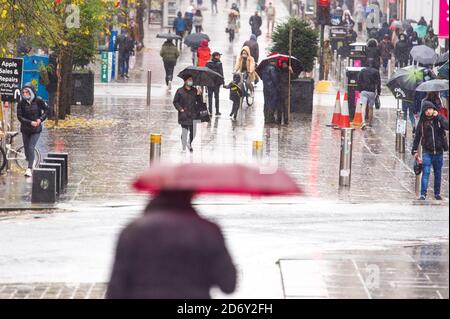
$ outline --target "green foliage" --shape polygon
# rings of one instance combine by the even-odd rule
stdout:
[[[270,53],[277,52],[281,54],[289,55],[289,34],[291,27],[293,31],[292,44],[292,55],[301,61],[303,70],[310,72],[313,68],[314,58],[317,57],[318,47],[318,32],[310,28],[309,24],[307,22],[296,17],[291,17],[287,22],[277,25],[272,37],[273,41],[273,44],[270,48]]]

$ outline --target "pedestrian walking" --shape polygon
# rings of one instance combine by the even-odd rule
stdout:
[[[191,34],[192,33],[193,25],[193,15],[187,11],[186,10],[184,17],[184,18],[186,25],[186,32],[187,34]]]
[[[355,22],[349,10],[345,10],[343,14],[342,20],[341,21],[341,25],[348,29],[349,31],[349,29],[354,27],[355,26]]]
[[[333,62],[333,54],[332,49],[330,43],[330,41],[328,39],[324,41],[323,54],[323,60],[324,80],[327,81],[328,81],[329,77],[329,73],[330,71],[331,65]]]
[[[375,39],[370,39],[367,43],[366,54],[366,65],[364,66],[370,66],[378,70],[380,69],[381,54],[380,51],[378,43]]]
[[[358,76],[358,90],[361,92],[359,101],[362,105],[363,120],[362,129],[371,128],[373,124],[373,118],[374,106],[376,102],[377,96],[381,95],[381,80],[379,70],[373,67],[373,63],[367,67],[363,68],[360,72]]]
[[[442,200],[441,193],[441,185],[443,161],[443,153],[448,151],[449,147],[445,131],[449,131],[449,123],[447,119],[438,113],[437,107],[431,101],[425,101],[423,105],[421,116],[417,128],[412,149],[412,153],[416,158],[417,161],[423,160],[423,168],[421,184],[421,193],[420,200],[426,200],[428,190],[429,178],[432,166],[434,173],[434,194],[436,200]],[[418,149],[420,143],[423,150],[422,159],[419,158]]]
[[[200,45],[198,49],[197,50],[197,66],[201,67],[205,67],[208,62],[210,61],[211,57],[211,51],[208,45],[209,43],[207,39],[203,39],[200,43]]]
[[[202,92],[201,88],[194,88],[193,78],[187,74],[184,78],[184,83],[183,87],[179,88],[176,93],[174,98],[173,103],[178,113],[178,122],[182,128],[181,143],[182,141],[182,150],[185,151],[187,147],[191,153],[193,150],[192,143],[195,137],[196,130],[195,126],[198,115],[199,104],[203,103]]]
[[[262,34],[261,29],[262,23],[262,19],[257,10],[254,15],[250,17],[249,22],[250,27],[251,25],[252,34],[256,35],[256,37],[260,36]]]
[[[232,110],[230,114],[230,118],[235,121],[237,120],[238,113],[241,103],[241,99],[243,99],[244,91],[243,85],[243,81],[240,74],[236,73],[233,76],[233,81],[229,83],[230,84],[224,86],[225,89],[229,89],[230,91],[229,99],[233,102],[232,106]]]
[[[267,28],[267,36],[269,36],[273,33],[275,22],[276,14],[276,10],[271,1],[266,8],[266,10]]]
[[[46,102],[39,97],[36,96],[36,93],[33,87],[26,85],[21,90],[21,96],[22,98],[17,105],[17,117],[21,125],[20,130],[22,134],[25,156],[28,163],[28,167],[25,173],[25,177],[31,177],[35,158],[35,148],[39,139],[42,128],[42,124],[48,117],[50,110]]]
[[[417,32],[417,36],[421,39],[423,40],[427,34],[428,26],[427,22],[426,21],[423,16],[422,16],[417,25],[414,29],[415,32]]]
[[[435,105],[439,115],[441,115],[448,119],[448,112],[446,108],[443,105],[439,92],[435,92],[433,91],[431,92],[427,92],[424,98],[421,102],[421,108],[423,111],[424,103],[427,101],[433,103],[433,105]]]
[[[201,11],[202,10],[197,10],[193,18],[193,24],[195,28],[195,32],[198,33],[202,32],[203,17]]]
[[[240,15],[238,11],[236,10],[237,8],[235,5],[230,11],[228,15],[228,27],[227,25],[226,31],[229,35],[229,40],[231,44],[234,41],[235,35],[236,32],[238,27],[237,26],[239,15]]]
[[[258,10],[260,17],[264,11],[265,13],[265,6],[266,0],[258,0],[257,5],[257,12]]]
[[[394,54],[397,62],[397,66],[400,68],[406,67],[408,64],[410,52],[409,43],[408,45],[407,39],[405,34],[400,34],[399,36],[399,40],[395,46]]]
[[[218,14],[218,6],[217,1],[219,0],[211,0],[211,10],[213,15],[216,14]]]
[[[292,76],[293,72],[292,68],[290,68],[287,60],[283,60],[281,66],[281,70],[279,71],[280,85],[280,104],[277,111],[277,122],[280,126],[283,120],[285,125],[289,125],[289,92],[290,94],[289,88],[290,84],[289,77],[289,72]]]
[[[437,36],[434,34],[434,30],[433,28],[429,28],[429,30],[427,34],[424,39],[424,44],[429,47],[435,50],[437,49],[439,45],[439,41]]]
[[[377,40],[379,42],[383,41],[384,38],[387,33],[390,39],[392,36],[392,32],[389,27],[389,24],[386,22],[382,24],[382,27],[379,31],[378,29]]]
[[[170,91],[172,86],[173,74],[175,66],[177,62],[177,60],[180,54],[178,48],[173,44],[172,40],[168,39],[169,40],[166,40],[162,47],[160,52],[160,56],[162,57],[166,74],[165,81],[166,81],[166,85]]]
[[[243,45],[243,49],[244,47],[248,47],[250,51],[250,54],[253,58],[256,64],[258,63],[259,59],[259,45],[257,41],[257,36],[254,34],[253,33],[250,37],[250,39],[246,41]]]
[[[187,25],[186,20],[182,17],[182,13],[180,12],[177,13],[177,18],[174,19],[173,25],[173,29],[176,34],[182,38],[180,42],[180,49],[182,49],[182,45],[183,39],[187,30]],[[177,41],[177,47],[178,45],[178,39]]]
[[[135,42],[128,31],[123,29],[121,34],[118,38],[115,47],[115,51],[119,50],[119,64],[118,68],[119,72],[119,76],[122,78],[129,78],[128,71],[129,73],[129,65],[130,57],[134,54]]]
[[[379,44],[379,48],[381,56],[383,63],[383,72],[386,76],[388,72],[387,68],[389,60],[391,59],[394,48],[388,34],[385,34],[383,41]]]
[[[262,75],[262,79],[264,87],[263,89],[264,97],[264,112],[265,124],[270,124],[275,123],[275,119],[274,114],[278,109],[279,105],[280,87],[280,79],[278,70],[277,65],[277,59],[272,59],[267,67],[263,70]]]
[[[358,33],[361,34],[364,28],[364,26],[366,18],[365,10],[361,3],[359,3],[355,11],[355,18],[357,26]]]
[[[220,81],[218,80],[213,87],[208,87],[208,95],[209,109],[209,113],[212,114],[213,96],[215,99],[215,103],[216,117],[221,115],[219,106],[220,98],[220,89],[223,84],[224,86],[224,81],[222,78]],[[212,55],[212,59],[205,65],[210,69],[223,76],[224,76],[223,70],[223,66],[221,60],[221,54],[218,52],[214,52]]]
[[[106,294],[106,299],[210,299],[210,289],[217,286],[225,293],[232,293],[236,286],[237,274],[220,228],[215,224],[199,216],[191,202],[194,195],[192,191],[166,190],[161,190],[148,204],[143,215],[132,222],[122,231],[118,240],[113,268]]]

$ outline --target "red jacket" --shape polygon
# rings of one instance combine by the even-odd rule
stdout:
[[[209,47],[208,46],[208,42],[205,38],[200,44],[200,46],[197,51],[197,55],[198,59],[197,66],[201,67],[205,67],[208,61],[209,62],[211,58],[211,51]]]

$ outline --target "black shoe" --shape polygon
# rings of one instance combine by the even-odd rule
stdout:
[[[192,145],[189,149],[189,150],[192,154],[193,150]]]
[[[426,200],[426,196],[422,195],[421,195],[419,199],[419,200],[424,201]]]
[[[216,116],[220,116],[222,114],[220,112],[216,112],[215,114]]]
[[[440,196],[442,195],[435,195],[435,199],[439,201],[442,201],[444,199]]]
[[[126,74],[123,76],[127,79],[129,79],[129,75],[127,74]]]

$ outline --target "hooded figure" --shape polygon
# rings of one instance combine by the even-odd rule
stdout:
[[[251,52],[248,46],[244,46],[241,51],[241,53],[235,65],[234,69],[234,73],[247,73],[249,81],[253,82],[257,79],[256,68],[256,64],[254,59],[251,54]]]
[[[370,66],[374,68],[379,70],[380,68],[380,62],[381,56],[380,51],[378,46],[378,42],[374,39],[370,39],[367,44],[366,53],[366,58],[367,56],[366,62],[366,66]]]
[[[188,191],[162,191],[152,200],[146,209],[144,215],[130,224],[121,232],[117,246],[115,260],[106,295],[107,299],[211,299],[210,292],[211,287],[217,286],[226,293],[235,291],[237,272],[227,248],[220,228],[215,224],[199,216],[191,204],[193,193]]]
[[[42,130],[42,124],[48,117],[50,110],[46,102],[39,97],[36,96],[36,92],[32,86],[24,86],[21,91],[22,93],[22,98],[17,107],[17,117],[21,125],[21,129],[25,154],[28,164],[28,168],[25,173],[25,176],[31,177],[32,173],[31,171],[33,167],[35,158],[35,151],[34,151]]]
[[[251,55],[254,59],[257,64],[259,60],[259,45],[257,41],[257,36],[254,34],[253,33],[250,37],[250,39],[245,42],[243,46],[244,47],[248,47],[250,50]]]
[[[427,33],[428,27],[428,26],[424,18],[422,16],[417,25],[414,29],[414,31],[416,31],[418,36],[420,39],[424,39]]]
[[[421,143],[423,150],[422,161],[423,159],[423,172],[421,184],[421,195],[420,200],[424,200],[426,199],[431,167],[433,168],[435,178],[434,183],[434,192],[436,200],[442,200],[441,193],[440,195],[443,161],[443,153],[448,151],[449,147],[445,131],[449,131],[449,123],[447,119],[438,113],[437,107],[431,101],[424,101],[421,115],[417,127],[412,149],[412,153],[418,160],[418,151],[419,143]]]
[[[396,45],[395,48],[394,54],[400,68],[407,66],[409,58],[410,52],[409,45],[405,34],[400,34],[399,36],[399,40]]]
[[[198,59],[197,66],[201,67],[205,67],[208,62],[211,58],[211,51],[209,47],[208,46],[208,40],[204,39],[200,42],[200,46],[197,51],[197,55]]]
[[[274,114],[279,109],[280,97],[280,78],[279,71],[276,65],[277,61],[275,59],[263,70],[262,79],[264,87],[263,89],[264,95],[264,106],[265,124],[275,123],[275,119]]]

